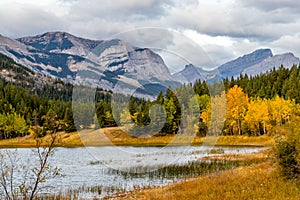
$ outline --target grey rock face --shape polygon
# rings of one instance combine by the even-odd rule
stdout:
[[[106,40],[92,40],[80,38],[64,32],[50,32],[45,34],[29,37],[25,37],[14,40],[8,38],[0,37],[0,52],[11,57],[17,62],[22,64],[31,69],[39,72],[43,74],[51,75],[72,82],[86,83],[106,89],[112,89],[116,83],[120,82],[137,87],[143,88],[143,84],[174,85],[178,85],[178,82],[174,81],[169,71],[162,58],[151,50],[146,48],[138,48],[118,39]],[[76,73],[80,71],[80,75],[76,77]]]
[[[224,78],[227,77],[231,78],[232,76],[235,78],[242,74],[246,74],[254,76],[269,71],[274,68],[277,69],[282,65],[287,68],[291,68],[294,64],[298,65],[300,62],[299,58],[294,56],[292,53],[287,53],[273,56],[272,50],[268,49],[259,49],[249,54],[245,55],[233,60],[226,63],[220,66],[216,69],[211,71],[206,71],[200,68],[196,67],[191,64],[186,66],[183,70],[174,74],[173,76],[176,80],[180,80],[183,83],[192,83],[198,80],[207,80],[216,76],[220,75]]]
[[[273,55],[272,51],[269,49],[260,49],[251,53],[238,58],[234,60],[228,62],[218,67],[218,68],[220,72],[223,77],[232,77],[230,76],[236,77],[240,75],[245,69],[257,64],[268,58],[272,57]]]
[[[276,55],[272,57],[268,58],[257,64],[243,70],[243,74],[246,74],[254,76],[255,75],[269,71],[274,68],[277,69],[282,65],[286,68],[291,68],[294,64],[297,65],[300,63],[300,62],[299,58],[294,56],[294,54],[290,53],[286,53],[284,54]]]
[[[20,42],[28,46],[31,46],[41,51],[45,52],[70,54],[80,56],[87,56],[91,50],[92,50],[98,45],[102,42],[101,41],[97,41],[86,39],[80,38],[64,32],[49,32],[44,34],[35,36],[28,37],[24,37],[17,39]]]
[[[206,80],[209,74],[209,72],[202,69],[191,64],[187,65],[186,65],[184,69],[181,71],[174,74],[173,73],[173,77],[177,80],[179,80],[184,83],[193,83],[197,80],[202,80],[200,81]]]

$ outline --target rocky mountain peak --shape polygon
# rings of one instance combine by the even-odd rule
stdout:
[[[272,49],[268,49],[268,48],[266,49],[260,49],[256,50],[253,52],[249,54],[247,54],[243,56],[242,57],[242,58],[245,57],[243,58],[248,57],[252,57],[256,58],[261,57],[272,57],[273,55],[272,51],[270,50]]]
[[[265,72],[269,71],[274,68],[277,69],[282,65],[286,68],[291,68],[294,64],[298,65],[300,62],[299,58],[294,56],[294,54],[289,52],[290,53],[287,53],[275,55],[266,59],[261,62],[254,65],[243,70],[243,74],[253,75],[257,75],[261,73],[265,73]]]
[[[209,72],[204,70],[201,68],[197,67],[192,64],[187,64],[182,71],[178,72],[174,74],[173,73],[173,77],[177,80],[179,80],[184,83],[192,83],[196,81],[196,80],[200,80],[202,81],[206,79],[209,73]]]
[[[295,57],[295,56],[292,52],[288,52],[288,53],[281,54],[282,56],[287,57]],[[276,56],[276,55],[275,54],[275,56]]]
[[[267,72],[274,68],[277,69],[282,65],[286,68],[291,68],[294,64],[298,65],[300,62],[299,58],[295,57],[293,53],[290,52],[282,54],[274,55],[270,49],[259,49],[249,54],[244,55],[237,58],[224,64],[217,68],[218,71],[206,71],[200,68],[196,67],[191,64],[185,66],[183,70],[174,74],[173,77],[177,80],[181,80],[181,82],[193,82],[198,79],[202,80],[203,77],[208,78],[215,74],[219,74],[223,77],[238,77],[241,73],[244,74],[252,75],[252,76]]]
[[[101,41],[85,39],[81,38],[65,32],[48,32],[41,35],[32,36],[19,38],[17,40],[26,45],[31,46],[39,50],[44,52],[59,53],[64,53],[76,55],[81,56],[85,56],[93,49],[98,45],[102,42]]]
[[[13,58],[16,62],[21,63],[25,66],[39,73],[54,76],[70,82],[81,83],[87,82],[88,84],[111,90],[112,90],[118,82],[124,85],[131,85],[131,89],[137,86],[142,86],[141,90],[147,91],[146,94],[155,95],[155,92],[148,90],[144,85],[146,84],[148,88],[159,87],[161,91],[162,85],[167,88],[169,85],[180,84],[174,80],[169,71],[162,58],[150,49],[136,47],[120,39],[102,40],[93,40],[81,38],[65,32],[48,32],[40,35],[25,37],[20,38],[16,40],[10,39],[9,42],[0,42],[0,50],[6,55]],[[1,47],[2,43],[8,44],[4,48]],[[20,47],[24,47],[24,51],[20,51]],[[121,91],[125,90],[122,87]],[[8,46],[11,48],[6,48]]]
[[[228,62],[218,67],[219,70],[221,74],[225,77],[229,77],[233,76],[235,77],[241,75],[239,74],[243,72],[243,70],[249,67],[257,64],[268,58],[273,57],[273,54],[271,50],[269,49],[259,49],[249,54],[247,54],[238,58]]]
[[[196,70],[195,66],[191,64],[187,64],[187,66],[186,64],[184,68],[187,70]]]

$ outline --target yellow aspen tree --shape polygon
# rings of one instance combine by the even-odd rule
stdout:
[[[277,95],[274,99],[270,100],[269,104],[270,120],[271,125],[272,123],[273,132],[277,134],[279,133],[281,134],[286,132],[288,130],[285,128],[293,128],[297,122],[294,121],[298,118],[297,116],[299,112],[295,102],[294,100],[286,100],[278,96]]]
[[[211,108],[211,102],[210,100],[207,104],[207,106],[205,110],[206,111],[203,111],[200,115],[200,117],[205,124],[209,127],[210,126],[211,116],[211,111],[212,113]]]
[[[269,112],[268,107],[267,100],[263,100],[259,98],[256,100],[251,100],[248,106],[248,109],[244,119],[247,127],[253,136],[254,135],[259,135],[266,134],[269,129],[270,126],[269,121]]]
[[[293,106],[293,102],[290,100],[286,100],[278,96],[277,96],[272,100],[271,100],[269,104],[270,120],[273,126],[280,127],[284,124],[289,121],[292,111]]]
[[[226,125],[228,126],[230,134],[237,134],[241,135],[242,133],[242,122],[246,113],[248,105],[248,96],[243,92],[242,88],[241,88],[236,85],[235,86],[229,89],[226,95],[227,104],[226,105]]]
[[[208,134],[211,135],[217,135],[221,134],[222,128],[223,128],[226,114],[226,98],[225,93],[220,94],[222,95],[216,95],[218,96],[211,97],[211,101],[210,101],[206,104],[206,108],[204,112],[201,113],[200,117],[205,124],[207,125],[208,129]]]

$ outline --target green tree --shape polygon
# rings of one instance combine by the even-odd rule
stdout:
[[[19,136],[23,136],[28,134],[28,127],[24,118],[19,115],[15,113],[14,114],[14,121],[13,128],[15,133]]]
[[[63,130],[68,133],[71,132],[76,131],[76,129],[73,118],[73,114],[72,111],[71,106],[68,106],[65,110],[63,121]]]

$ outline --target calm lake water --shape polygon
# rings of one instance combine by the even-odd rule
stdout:
[[[141,166],[147,166],[149,170],[154,170],[160,167],[174,164],[179,165],[183,165],[188,162],[201,160],[203,157],[217,155],[211,153],[211,147],[201,146],[193,146],[187,147],[183,146],[169,147],[117,147],[93,147],[71,148],[56,148],[54,156],[50,158],[51,165],[61,168],[61,172],[66,175],[52,180],[48,180],[40,186],[49,186],[48,191],[52,193],[64,192],[70,189],[76,189],[82,186],[103,186],[102,196],[109,193],[108,188],[119,188],[123,190],[131,190],[136,186],[142,187],[145,186],[155,186],[166,185],[179,180],[170,179],[166,178],[162,179],[158,178],[137,177],[128,179],[118,174],[108,173],[109,169],[117,169],[125,172],[129,169],[136,168],[141,169]],[[241,154],[257,152],[265,148],[257,147],[214,147],[215,153],[228,154]],[[18,162],[28,165],[33,164],[27,160],[33,155],[31,148],[21,148],[16,150],[22,159]],[[94,194],[85,194],[85,198],[92,198]],[[0,152],[5,150],[1,148]],[[143,169],[139,172],[144,172]]]

